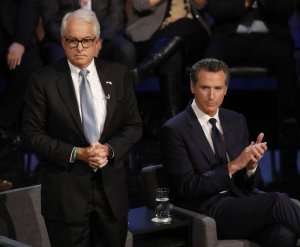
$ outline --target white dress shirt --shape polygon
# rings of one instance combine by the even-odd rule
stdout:
[[[96,68],[95,64],[93,59],[90,65],[86,68],[89,72],[87,76],[88,81],[89,81],[93,97],[94,108],[96,112],[95,111],[99,135],[99,139],[100,138],[104,125],[107,113],[107,109],[106,108],[107,102],[104,91],[101,84]],[[82,118],[81,106],[80,101],[80,96],[79,87],[82,80],[81,76],[79,75],[80,69],[81,68],[78,68],[73,65],[68,61],[71,72],[71,76],[72,78],[78,105],[81,118]]]
[[[193,100],[192,105],[191,105],[201,126],[210,145],[213,151],[214,151],[213,140],[212,142],[211,134],[212,126],[210,122],[209,121],[210,118],[215,118],[216,120],[216,127],[218,128],[222,135],[223,135],[223,131],[221,126],[218,114],[219,108],[216,113],[213,117],[212,117],[206,114],[200,110],[197,106],[195,102],[195,100]]]

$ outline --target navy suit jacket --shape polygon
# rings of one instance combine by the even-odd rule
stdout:
[[[111,40],[122,33],[125,27],[124,20],[124,5],[123,1],[119,0],[92,0],[92,9],[95,13],[100,23],[101,35],[100,35],[103,40]],[[61,23],[63,18],[66,13],[74,11],[80,8],[79,0],[42,0],[43,2],[42,8],[43,8],[44,25],[46,30],[46,34],[48,38],[52,40],[60,43],[61,36],[60,31]]]
[[[88,165],[80,161],[70,163],[70,155],[74,146],[85,147],[89,145],[85,138],[77,101],[69,67],[66,58],[31,75],[27,94],[25,98],[25,106],[22,127],[22,137],[24,148],[38,155],[40,160],[42,176],[42,213],[47,218],[67,222],[79,222],[83,220],[86,213],[89,199],[91,195],[91,176],[95,174]],[[115,218],[126,216],[128,209],[128,203],[124,164],[123,163],[124,157],[132,145],[142,136],[142,122],[140,118],[130,73],[126,67],[118,64],[96,60],[95,63],[100,80],[107,99],[107,115],[105,121],[104,128],[99,141],[101,143],[107,143],[114,149],[114,158],[109,160],[108,164],[103,168],[98,170],[97,174],[101,179],[104,191]]]
[[[244,6],[245,2],[244,0],[209,0],[207,6],[208,11],[214,19],[214,23],[212,27],[212,38],[218,38],[226,36],[230,36],[235,34],[236,30],[242,19],[248,13]],[[263,20],[269,29],[272,34],[278,38],[283,39],[288,39],[292,41],[292,37],[289,25],[289,20],[293,14],[295,10],[295,5],[294,0],[258,0],[259,10],[260,8]]]
[[[199,122],[190,104],[184,111],[166,122],[162,127],[160,132],[162,153],[164,169],[170,184],[171,190],[171,195],[175,203],[188,208],[205,213],[209,206],[216,202],[219,197],[227,195],[234,196],[241,196],[253,193],[256,184],[259,180],[259,169],[250,179],[246,173],[246,169],[240,171],[236,173],[230,178],[227,165],[218,163]],[[235,159],[249,143],[248,140],[248,131],[245,119],[241,114],[226,109],[220,108],[219,113],[220,122],[222,126],[226,148],[230,160]],[[219,193],[223,191],[229,191],[225,194]]]

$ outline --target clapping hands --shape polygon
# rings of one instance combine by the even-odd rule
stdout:
[[[256,168],[260,159],[262,158],[264,154],[267,149],[267,144],[266,142],[262,142],[264,135],[264,133],[260,133],[257,137],[256,142],[251,142],[249,146],[244,149],[241,153],[236,159],[229,162],[228,166],[229,174],[231,175],[238,171],[247,167],[247,169],[251,170]]]

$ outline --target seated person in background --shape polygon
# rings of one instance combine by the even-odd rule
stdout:
[[[65,13],[81,8],[93,10],[96,14],[98,19],[101,24],[101,35],[102,49],[100,54],[100,58],[114,61],[126,65],[132,70],[136,65],[136,60],[135,47],[124,35],[125,22],[124,11],[124,1],[120,0],[44,0],[44,23],[46,35],[46,39],[44,44],[45,56],[46,62],[51,63],[57,61],[64,56],[64,52],[60,42],[60,28],[62,19]]]
[[[138,80],[140,81],[146,76],[152,75],[155,71],[158,75],[166,114],[166,118],[172,117],[181,111],[181,97],[182,93],[181,88],[184,77],[184,69],[187,64],[193,63],[201,58],[206,47],[209,37],[207,27],[203,23],[198,11],[205,6],[206,0],[174,0],[170,1],[164,0],[131,0],[132,10],[128,18],[128,24],[126,29],[126,33],[131,40],[135,42],[139,63],[137,67]]]
[[[1,76],[5,79],[6,83],[3,91],[0,96],[0,139],[1,144],[6,145],[11,144],[15,145],[20,140],[17,136],[20,131],[20,121],[24,94],[27,84],[27,78],[31,72],[43,66],[40,55],[39,48],[36,36],[36,30],[39,18],[38,14],[39,4],[39,0],[22,0],[18,1],[6,0],[1,1],[0,16],[0,70]]]
[[[200,61],[193,65],[190,76],[191,90],[195,98],[185,110],[165,123],[161,129],[161,145],[164,170],[170,180],[170,189],[174,202],[178,205],[213,217],[216,221],[218,237],[225,239],[249,239],[263,246],[282,247],[295,247],[297,240],[300,236],[300,208],[285,194],[273,192],[260,193],[256,188],[260,178],[259,162],[267,149],[266,143],[262,142],[264,134],[259,134],[256,141],[249,144],[247,124],[243,115],[220,107],[228,89],[229,75],[227,64],[219,60],[208,58]]]
[[[220,59],[227,63],[229,67],[240,65],[250,64],[266,66],[271,68],[276,78],[277,82],[280,109],[279,116],[279,127],[281,134],[280,140],[282,161],[285,165],[282,171],[289,170],[293,173],[297,171],[296,162],[297,148],[299,135],[298,131],[299,127],[298,118],[299,112],[297,100],[297,84],[298,80],[294,56],[294,45],[289,24],[289,20],[295,9],[294,0],[231,0],[230,2],[223,0],[208,0],[207,9],[214,20],[212,28],[212,39],[205,53],[204,57],[212,57]]]

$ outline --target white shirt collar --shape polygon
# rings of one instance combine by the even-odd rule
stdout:
[[[75,66],[68,60],[67,59],[71,72],[71,73],[75,73],[75,74],[79,75],[79,73],[81,69],[82,68],[79,68]],[[94,71],[95,67],[95,65],[94,58],[91,63],[85,68],[90,72]]]
[[[201,125],[201,126],[206,125],[207,125],[208,122],[210,118],[215,118],[219,124],[217,125],[220,125],[219,115],[218,112],[219,114],[219,109],[217,109],[217,111],[215,115],[213,116],[212,117],[200,110],[197,105],[195,101],[195,99],[194,99],[191,105],[191,106],[195,113],[197,118]]]

